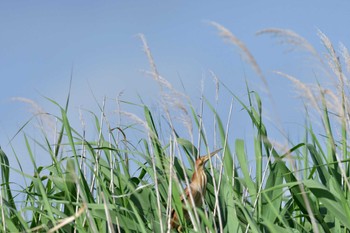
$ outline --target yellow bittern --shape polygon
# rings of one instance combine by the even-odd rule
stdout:
[[[196,207],[202,207],[202,201],[205,195],[207,182],[207,177],[204,169],[207,161],[214,155],[218,153],[222,149],[219,149],[207,155],[198,157],[195,164],[195,170],[193,174],[191,179],[191,183],[184,189],[184,194],[181,198],[182,203],[184,204],[184,200],[185,198],[192,207],[192,200],[191,202],[190,192],[192,195],[195,208]],[[172,216],[171,223],[171,228],[175,228],[179,231],[181,231],[181,227],[179,222],[179,218],[174,209],[173,208],[171,215]],[[187,211],[183,208],[183,212],[186,220],[189,220],[189,215]]]

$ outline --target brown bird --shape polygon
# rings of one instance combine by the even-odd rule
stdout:
[[[207,177],[204,169],[207,161],[214,155],[218,153],[222,149],[219,149],[207,155],[198,157],[195,164],[195,171],[192,176],[190,185],[185,188],[184,192],[184,196],[180,197],[183,204],[185,204],[184,197],[192,207],[193,206],[191,200],[190,191],[192,195],[195,207],[202,207],[202,201],[205,195],[207,182]],[[176,228],[180,233],[181,227],[179,222],[179,218],[174,209],[172,211],[171,228]],[[186,220],[189,220],[189,215],[187,211],[183,208],[183,212]]]

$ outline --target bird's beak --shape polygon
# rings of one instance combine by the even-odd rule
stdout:
[[[209,159],[223,149],[221,148],[222,149],[214,150],[216,151],[209,153],[211,154],[205,155],[201,157],[204,163],[205,162],[209,160]]]

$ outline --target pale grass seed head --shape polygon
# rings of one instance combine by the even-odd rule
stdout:
[[[219,98],[219,89],[220,85],[219,81],[220,81],[216,74],[212,71],[210,70],[209,72],[211,75],[213,79],[215,86],[215,94],[216,92],[215,98],[217,102]]]
[[[25,103],[29,105],[30,107],[30,112],[32,112],[34,116],[35,116],[39,123],[38,127],[45,132],[49,133],[53,138],[55,135],[55,125],[56,125],[55,121],[52,116],[47,113],[38,103],[31,99],[22,97],[14,97],[10,100],[15,101],[17,101]]]
[[[244,43],[241,41],[225,27],[215,22],[211,22],[211,26],[212,25],[219,31],[219,35],[227,41],[233,44],[239,48],[241,54],[250,65],[251,65],[253,69],[258,75],[260,77],[264,84],[266,89],[268,90],[268,84],[264,76],[262,71],[259,66],[254,57]]]
[[[318,56],[316,51],[314,49],[306,40],[290,30],[270,29],[265,29],[267,30],[260,31],[259,34],[269,33],[281,38],[282,42],[303,48],[306,50],[319,57],[320,64],[323,65],[322,70],[324,71],[325,77],[328,77],[332,81],[333,85],[328,88],[322,87],[324,86],[307,84],[290,75],[285,74],[277,71],[275,73],[290,80],[294,85],[301,97],[306,100],[305,104],[308,104],[317,111],[320,116],[323,117],[323,104],[325,104],[328,110],[336,115],[336,119],[340,122],[346,119],[349,123],[349,115],[348,111],[349,107],[349,81],[346,76],[346,74],[342,68],[342,63],[331,41],[323,32],[319,31],[318,32],[319,37],[327,52],[324,56]],[[341,53],[347,71],[350,72],[350,56],[348,50],[344,45],[340,44],[340,55]]]
[[[339,91],[341,92],[343,88],[345,82],[344,79],[344,74],[342,70],[340,61],[339,56],[338,56],[330,39],[323,33],[322,33],[319,29],[318,34],[323,44],[327,50],[329,52],[325,54],[325,57],[328,65],[331,70],[335,75],[337,79],[334,80],[334,76],[330,74],[330,76],[335,82],[335,86],[340,89]]]
[[[166,113],[169,121],[176,120],[180,122],[186,129],[192,138],[193,126],[192,120],[188,112],[187,108],[184,104],[185,101],[188,101],[188,96],[184,95],[183,93],[179,92],[174,89],[170,90],[168,90],[168,92],[163,91],[161,94],[161,105]]]
[[[151,136],[154,136],[152,131],[149,127],[147,123],[147,122],[144,121],[136,115],[132,113],[123,111],[119,111],[119,113],[127,118],[128,118],[134,122],[141,125],[146,131],[147,134]]]
[[[350,56],[349,51],[345,46],[344,44],[340,43],[339,48],[340,46],[340,51],[344,60],[347,71],[348,72],[350,72]]]
[[[160,95],[161,93],[160,103],[164,110],[167,114],[168,118],[174,115],[169,113],[170,111],[176,109],[180,110],[180,113],[177,112],[177,117],[180,121],[185,127],[188,131],[191,136],[193,127],[191,118],[188,113],[187,108],[183,103],[188,101],[189,97],[183,93],[178,91],[173,87],[169,81],[162,77],[159,73],[155,62],[153,58],[152,53],[145,38],[144,34],[138,34],[143,44],[143,49],[147,56],[151,69],[152,70],[144,73],[152,76],[155,81],[159,84],[160,88]],[[167,120],[171,121],[171,119]]]
[[[312,107],[318,110],[319,110],[319,107],[318,102],[314,94],[311,86],[306,84],[302,82],[298,79],[292,76],[279,71],[274,71],[274,72],[282,77],[286,78],[292,82],[297,90],[298,90],[298,94],[304,99],[311,104]]]
[[[338,95],[331,90],[329,89],[324,89],[320,90],[324,95],[324,96],[328,109],[333,112],[341,118],[344,116],[343,111],[341,111],[342,107],[341,104],[341,100]],[[321,95],[320,98],[322,98]]]
[[[327,94],[327,106],[339,116],[339,122],[346,119],[348,120],[349,115],[348,111],[349,107],[349,81],[347,78],[345,71],[346,70],[350,73],[350,58],[349,53],[346,47],[342,44],[340,44],[340,53],[342,56],[346,69],[343,69],[340,57],[337,53],[331,41],[325,34],[318,30],[318,34],[323,44],[328,52],[325,56],[329,66],[334,75],[331,76],[334,82],[335,92],[329,89],[325,90],[325,94]],[[336,78],[333,77],[336,76]]]
[[[269,34],[277,38],[280,44],[292,46],[288,49],[291,50],[300,49],[306,51],[310,53],[314,56],[319,58],[319,56],[317,52],[313,46],[304,38],[298,34],[293,31],[288,29],[272,28],[269,28],[258,31],[256,34],[259,35]]]
[[[157,68],[150,50],[144,35],[143,34],[139,34],[139,36],[143,44],[143,49],[146,54],[151,67],[153,78],[154,76],[155,80],[158,80],[159,76],[159,74]]]
[[[338,58],[336,54],[336,52],[331,41],[330,40],[322,31],[318,30],[318,35],[321,40],[321,41],[325,47],[328,51],[328,53],[330,56],[329,58],[333,60],[334,63],[338,62]]]

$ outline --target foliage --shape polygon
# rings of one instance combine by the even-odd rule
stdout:
[[[172,120],[170,108],[165,107],[164,116],[165,120],[157,119],[148,106],[142,104],[143,120],[129,112],[121,115],[134,122],[114,128],[102,123],[107,121],[102,108],[101,120],[92,112],[98,134],[98,140],[89,140],[72,127],[68,115],[68,96],[66,106],[62,107],[54,101],[49,100],[60,109],[60,116],[55,117],[61,126],[57,134],[57,141],[52,145],[45,134],[43,142],[33,140],[23,131],[23,138],[34,169],[33,175],[29,175],[12,167],[5,152],[0,149],[1,173],[1,223],[3,232],[158,232],[175,231],[169,229],[172,208],[179,214],[185,232],[350,232],[349,178],[350,173],[347,138],[349,124],[348,101],[344,84],[340,88],[340,113],[334,117],[326,92],[321,87],[317,110],[321,110],[320,118],[324,127],[324,137],[320,137],[313,131],[313,122],[307,119],[305,135],[303,142],[291,143],[288,150],[277,149],[270,138],[263,120],[263,104],[258,94],[247,87],[247,100],[242,100],[229,90],[223,83],[219,83],[245,111],[254,128],[253,145],[243,139],[239,138],[233,142],[228,138],[229,122],[225,126],[219,114],[210,101],[204,98],[203,105],[210,110],[215,121],[214,127],[222,152],[207,167],[209,180],[204,208],[190,210],[191,222],[184,221],[180,197],[193,171],[193,160],[201,149],[193,144],[193,137],[189,140]],[[190,102],[180,108],[195,124],[198,134],[198,139],[208,153],[212,148],[213,143],[207,138],[201,115]],[[32,148],[33,143],[42,147],[51,158],[51,164],[37,167]],[[30,183],[19,191],[13,190],[14,184],[10,178],[10,172],[18,172]],[[164,85],[148,51],[155,79]],[[142,131],[144,136],[140,138],[129,138],[133,131]],[[334,60],[334,67],[338,67],[336,74],[341,77],[342,73],[339,60]],[[254,158],[249,158],[246,147],[254,146]],[[334,132],[334,128],[341,129],[340,139]],[[337,55],[330,49],[330,57]],[[325,48],[332,48],[328,43]]]

